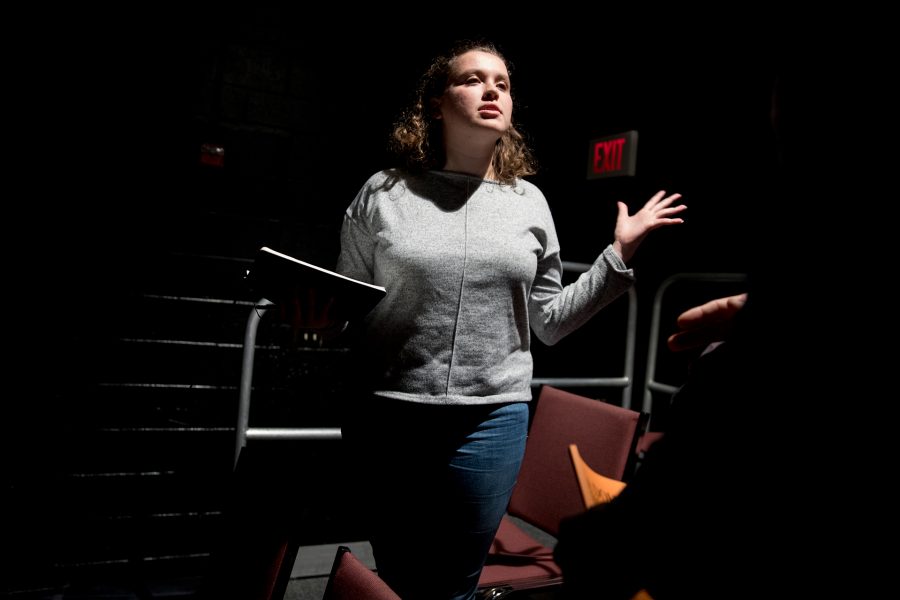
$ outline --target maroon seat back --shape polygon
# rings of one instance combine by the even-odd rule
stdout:
[[[545,385],[539,396],[526,447],[525,455],[519,477],[509,505],[509,513],[555,536],[561,519],[584,511],[581,494],[571,466],[568,444],[576,444],[583,458],[597,472],[617,480],[625,479],[626,469],[633,454],[641,420],[641,413]]]

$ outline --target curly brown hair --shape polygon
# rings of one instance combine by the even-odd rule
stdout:
[[[470,51],[481,51],[495,55],[503,61],[511,72],[511,65],[496,47],[491,42],[467,40],[455,43],[450,51],[436,58],[420,79],[414,102],[394,125],[391,137],[391,150],[402,159],[409,170],[419,172],[430,169],[440,169],[446,161],[441,124],[431,108],[434,100],[440,98],[447,89],[453,60]],[[496,143],[492,159],[493,174],[502,184],[513,184],[516,178],[535,174],[537,170],[536,162],[522,135],[511,122],[510,127]]]

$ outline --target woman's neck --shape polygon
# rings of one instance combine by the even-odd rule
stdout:
[[[474,152],[470,150],[462,151],[454,151],[448,147],[446,154],[447,158],[443,167],[443,170],[462,173],[474,176],[482,179],[491,180],[495,179],[493,167],[493,145],[489,149],[485,149],[479,152]]]

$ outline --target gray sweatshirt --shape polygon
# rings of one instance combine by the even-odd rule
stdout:
[[[562,268],[556,231],[546,199],[535,185],[520,179],[512,187],[461,174],[438,171],[417,175],[390,169],[371,176],[345,212],[337,270],[347,276],[386,287],[387,295],[363,320],[362,351],[371,389],[378,396],[430,404],[483,404],[530,400],[533,363],[530,347],[530,329],[544,343],[552,345],[584,323],[633,285],[633,274],[609,245],[586,272],[566,287],[561,284]]]

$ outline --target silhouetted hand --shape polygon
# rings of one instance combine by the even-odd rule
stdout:
[[[747,293],[719,298],[689,309],[677,317],[677,326],[681,330],[669,336],[667,343],[670,350],[678,352],[700,347],[705,347],[714,342],[723,341],[732,328],[734,317],[743,306],[747,298]]]

